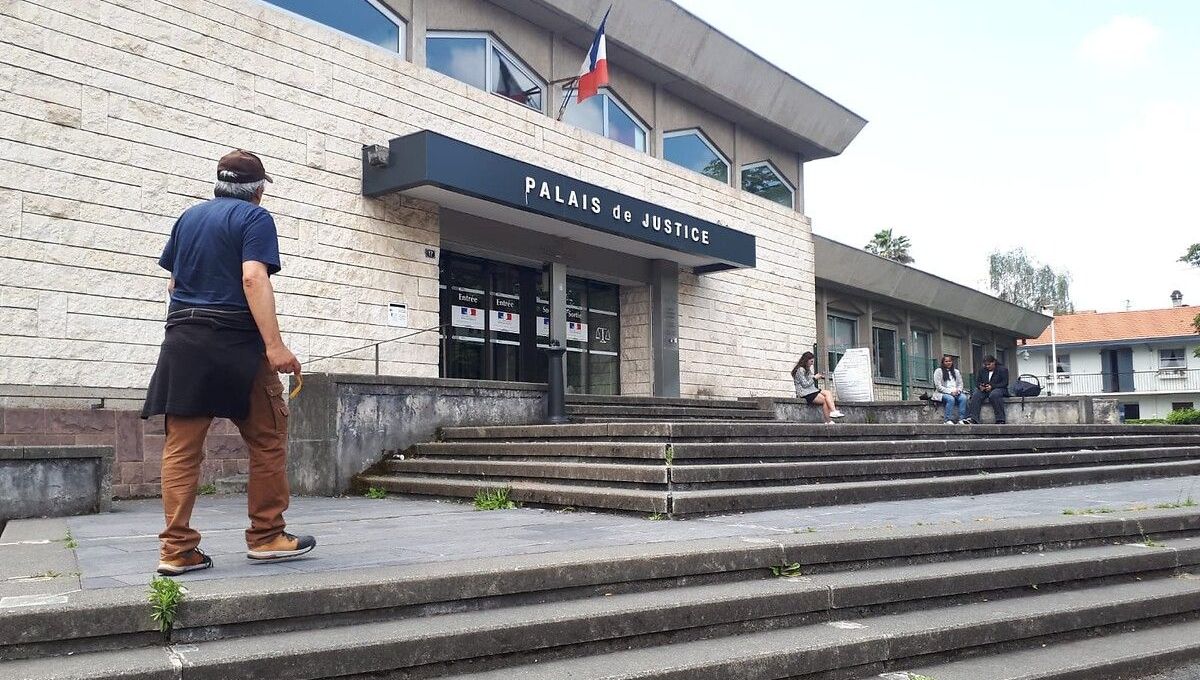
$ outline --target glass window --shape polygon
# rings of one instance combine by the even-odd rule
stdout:
[[[743,190],[788,207],[794,207],[794,194],[792,188],[783,177],[768,161],[743,166],[741,176]]]
[[[426,61],[427,67],[455,78],[472,86],[491,92],[539,111],[543,110],[543,99],[544,85],[534,76],[533,72],[494,39],[486,35],[442,34],[428,34],[426,41]]]
[[[682,131],[664,134],[663,151],[664,159],[724,183],[729,183],[729,164],[712,143],[697,130]]]
[[[932,350],[932,332],[923,330],[913,329],[911,343],[911,368],[913,380],[923,382],[931,382],[933,373],[938,364],[938,360],[933,357]]]
[[[847,349],[853,347],[856,341],[857,333],[857,320],[833,315],[828,315],[827,320],[827,365],[829,371],[833,371]]]
[[[1071,374],[1071,359],[1070,354],[1064,354],[1060,353],[1055,357],[1047,356],[1048,373],[1054,372],[1061,374]],[[1054,371],[1051,365],[1052,361],[1056,358],[1057,360],[1057,370]]]
[[[1194,408],[1194,402],[1172,402],[1172,411],[1189,410]]]
[[[876,377],[894,379],[898,378],[897,363],[897,331],[892,329],[876,327],[872,329],[874,353],[875,373]]]
[[[642,124],[606,89],[602,89],[598,94],[578,104],[574,99],[574,89],[564,89],[563,96],[572,98],[563,115],[563,121],[627,145],[641,152],[646,152],[647,127]]]
[[[1169,349],[1159,349],[1159,369],[1184,369],[1188,365],[1184,348],[1171,348]]]
[[[374,0],[345,0],[335,3],[324,0],[266,0],[272,4],[373,44],[398,53],[403,53],[403,21]]]

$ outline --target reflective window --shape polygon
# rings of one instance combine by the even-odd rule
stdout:
[[[696,129],[664,134],[663,157],[667,160],[724,183],[729,183],[729,164],[712,143]]]
[[[794,196],[793,189],[776,169],[768,161],[743,166],[741,174],[742,186],[744,190],[777,203],[790,207],[794,206]]]
[[[627,145],[642,152],[646,151],[647,128],[638,121],[610,92],[605,89],[581,103],[576,103],[574,91],[567,89],[562,94],[572,98],[565,111],[563,121]]]
[[[403,36],[404,24],[402,20],[374,0],[342,0],[336,3],[325,0],[266,0],[270,3],[325,25],[397,53],[403,53]]]
[[[873,337],[875,373],[876,377],[895,379],[899,377],[897,366],[898,362],[897,357],[898,352],[897,333],[894,329],[875,327],[871,330]]]
[[[429,34],[426,41],[426,63],[428,68],[438,71],[473,86],[507,98],[539,111],[543,108],[544,85],[534,75],[532,71],[492,37],[485,35],[461,34]]]
[[[827,316],[826,334],[828,371],[832,372],[847,350],[855,345],[857,334],[857,320],[831,314]]]

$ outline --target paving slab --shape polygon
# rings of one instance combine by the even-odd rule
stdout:
[[[202,548],[215,558],[216,568],[184,575],[190,581],[292,574],[313,574],[340,570],[407,565],[699,539],[769,536],[916,526],[964,525],[1038,516],[1061,518],[1065,510],[1125,509],[1200,498],[1200,476],[955,497],[755,512],[676,521],[637,516],[527,508],[487,512],[475,511],[470,504],[394,497],[384,499],[295,497],[286,515],[291,531],[315,534],[319,547],[307,558],[279,564],[255,564],[244,558],[245,497],[240,495],[200,497],[192,522],[203,534]],[[117,501],[111,513],[52,520],[13,521],[4,536],[20,539],[0,544],[0,562],[20,558],[19,578],[52,571],[79,573],[76,588],[99,589],[146,584],[156,564],[162,517],[159,500]],[[64,569],[58,555],[44,566],[26,557],[37,552],[28,541],[62,541],[66,525],[77,543],[75,570]],[[43,582],[27,582],[30,593],[48,591]],[[5,580],[5,595],[14,595],[20,583]]]

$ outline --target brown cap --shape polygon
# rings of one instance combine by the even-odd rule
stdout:
[[[273,183],[273,178],[266,174],[262,161],[254,154],[244,150],[238,149],[223,156],[218,163],[218,180],[236,183],[251,183],[265,180]]]

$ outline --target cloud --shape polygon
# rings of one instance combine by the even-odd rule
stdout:
[[[1076,49],[1076,56],[1084,61],[1108,68],[1127,70],[1149,63],[1150,51],[1160,38],[1160,30],[1144,17],[1122,16],[1115,16],[1105,24],[1095,29],[1083,38]]]

